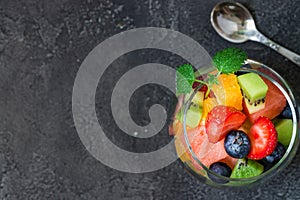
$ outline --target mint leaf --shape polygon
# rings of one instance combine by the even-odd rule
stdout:
[[[195,80],[195,78],[194,71],[192,66],[188,64],[184,64],[177,68],[176,73],[176,86],[177,94],[185,94],[189,93],[192,89],[192,86]]]
[[[216,53],[213,58],[213,64],[217,69],[218,71],[222,73],[227,74],[233,73],[240,69],[240,68],[244,63],[247,58],[247,53],[242,50],[238,48],[230,47],[232,48],[227,48],[223,50]]]
[[[214,84],[219,84],[219,82],[217,76],[210,74],[208,74],[207,82],[209,86],[210,84],[210,86]]]

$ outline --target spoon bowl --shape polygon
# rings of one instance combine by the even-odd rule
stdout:
[[[249,33],[255,31],[256,27],[255,26],[254,20],[251,14],[243,5],[239,3],[227,2],[223,2],[216,5],[213,10],[211,14],[211,21],[214,28],[220,36],[229,41],[235,43],[241,43],[245,42],[249,40]]]
[[[231,42],[236,43],[242,43],[250,40],[262,43],[267,46],[271,48],[292,61],[300,67],[300,56],[293,52],[283,47],[272,41],[265,36],[257,30],[254,19],[248,9],[241,4],[236,2],[221,2],[214,7],[211,13],[211,22],[213,27],[220,36],[225,39]]]

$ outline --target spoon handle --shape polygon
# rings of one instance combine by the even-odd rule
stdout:
[[[254,39],[253,37],[252,39],[258,42],[262,43],[267,46],[273,49],[293,62],[299,66],[300,66],[300,56],[297,54],[278,44],[274,42],[262,34],[263,33],[257,32]]]

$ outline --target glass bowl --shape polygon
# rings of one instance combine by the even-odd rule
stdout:
[[[255,186],[269,179],[279,173],[291,162],[297,151],[299,143],[299,112],[297,108],[297,104],[292,92],[291,89],[286,82],[279,74],[269,67],[261,63],[248,59],[246,64],[242,66],[238,73],[253,72],[269,80],[283,93],[292,112],[292,118],[293,124],[292,135],[290,143],[288,146],[284,155],[278,163],[268,170],[257,176],[249,178],[228,178],[217,174],[212,171],[199,160],[191,146],[192,139],[191,135],[187,129],[186,120],[187,112],[197,91],[203,86],[201,85],[197,86],[189,97],[184,97],[178,99],[182,104],[181,114],[182,118],[182,134],[175,135],[175,144],[177,153],[187,171],[193,176],[203,181],[207,184],[217,187],[244,187]]]

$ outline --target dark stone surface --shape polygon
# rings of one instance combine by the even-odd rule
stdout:
[[[295,92],[297,101],[300,101],[300,68],[265,46],[252,42],[236,45],[222,40],[213,30],[209,21],[210,11],[218,1],[190,0],[113,0],[55,0],[51,1],[41,0],[0,0],[0,150],[0,199],[159,199],[300,199],[300,155],[298,154],[290,165],[278,176],[258,188],[239,191],[219,190],[205,185],[186,173],[178,161],[160,170],[144,174],[132,174],[120,172],[105,166],[92,157],[84,148],[75,130],[71,109],[71,98],[74,79],[82,61],[95,46],[107,38],[128,29],[137,27],[154,26],[170,28],[186,34],[196,40],[211,54],[220,49],[230,46],[236,46],[245,49],[250,57],[271,66],[286,78]],[[242,0],[255,16],[258,28],[272,39],[300,54],[299,34],[300,4],[298,0],[283,1],[279,0]],[[111,87],[121,75],[139,63],[155,61],[175,66],[178,61],[173,56],[163,57],[157,52],[146,51],[141,53],[140,60],[134,54],[118,59],[102,80],[107,86],[106,90],[98,91],[97,105],[99,121],[104,124],[107,132],[115,132],[111,139],[122,148],[137,152],[156,149],[168,142],[167,127],[160,132],[161,139],[156,137],[147,144],[143,142],[135,142],[131,139],[125,140],[122,135],[120,141],[117,136],[122,134],[114,125],[110,119],[106,95],[111,94]],[[155,85],[151,85],[138,90],[136,96],[151,97],[153,102],[159,101],[171,110],[175,100],[171,93]],[[140,99],[136,104],[139,109],[132,107],[133,117],[141,124],[146,124],[149,120],[145,114],[151,103]]]

